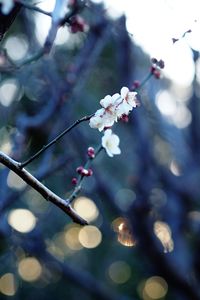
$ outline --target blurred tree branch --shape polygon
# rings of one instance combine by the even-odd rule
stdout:
[[[60,208],[75,222],[82,225],[86,225],[88,221],[86,221],[79,216],[65,200],[59,197],[46,187],[26,170],[21,168],[21,164],[15,161],[6,155],[4,153],[0,152],[0,162],[14,172],[19,176],[29,185],[42,195],[46,200],[51,202]]]

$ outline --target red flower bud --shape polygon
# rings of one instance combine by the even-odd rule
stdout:
[[[140,87],[140,81],[139,80],[135,80],[133,83],[133,89],[136,89]]]
[[[126,123],[130,120],[129,119],[128,115],[123,114],[120,119],[122,121]]]
[[[153,73],[153,74],[156,79],[160,79],[161,75],[160,71],[159,70],[155,70]]]
[[[82,175],[83,170],[84,170],[83,166],[79,166],[78,168],[77,166],[76,172],[81,175]]]
[[[88,175],[86,176],[92,176],[93,174],[93,170],[92,169],[88,169]]]
[[[150,71],[153,75],[156,70],[156,67],[155,66],[151,66],[151,67]]]
[[[74,177],[74,179],[73,177],[71,181],[73,185],[76,185],[78,180],[76,180],[78,179]]]
[[[85,20],[81,17],[77,15],[75,16],[71,19],[70,28],[72,33],[76,33],[80,31],[80,32],[84,32],[85,28],[86,28],[86,24]]]
[[[88,170],[87,169],[83,169],[81,175],[84,176],[88,176]]]
[[[87,155],[91,158],[93,159],[95,156],[95,151],[93,147],[89,147],[87,151]]]

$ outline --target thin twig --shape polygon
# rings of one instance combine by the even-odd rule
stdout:
[[[73,191],[66,201],[70,204],[77,196],[78,194],[81,190],[83,181],[85,177],[85,176],[80,174],[78,178],[77,184],[76,185]],[[88,169],[90,166],[92,162],[97,156],[101,151],[103,148],[101,144],[97,149],[95,155],[95,157],[94,158],[90,157],[88,159],[84,166],[84,169]]]
[[[20,167],[23,168],[30,163],[35,159],[41,154],[54,144],[60,139],[67,133],[70,131],[79,124],[84,121],[86,121],[90,119],[94,114],[92,114],[88,116],[85,116],[82,118],[75,121],[71,126],[66,129],[60,134],[50,142],[46,145],[42,147],[39,151],[30,158],[24,162],[20,163]]]
[[[14,1],[24,6],[25,8],[36,11],[37,12],[38,12],[51,17],[52,16],[51,12],[49,12],[45,11],[34,5],[29,4],[25,1],[21,0],[16,0]]]
[[[32,175],[26,170],[21,168],[21,164],[18,162],[14,160],[2,152],[0,152],[0,162],[11,170],[27,183],[30,186],[46,199],[46,200],[51,202],[61,209],[75,222],[81,225],[88,225],[87,221],[80,217],[72,208],[67,201],[66,201],[58,196],[50,190]]]

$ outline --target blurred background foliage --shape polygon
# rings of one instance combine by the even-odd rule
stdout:
[[[199,168],[199,78],[195,75],[192,85],[184,89],[174,85],[167,77],[159,80],[152,77],[137,94],[141,104],[130,116],[128,123],[119,122],[113,130],[120,136],[121,155],[111,159],[103,152],[96,158],[92,166],[94,175],[84,181],[84,185],[79,197],[74,201],[73,206],[78,213],[89,221],[89,226],[82,227],[74,223],[62,212],[46,201],[9,170],[0,165],[0,299],[72,299],[145,299],[199,299],[199,231],[200,227],[199,186],[200,175]],[[151,67],[150,59],[134,41],[126,30],[125,16],[115,19],[108,17],[102,5],[89,2],[81,14],[87,24],[86,32],[70,33],[70,25],[61,27],[51,53],[34,62],[12,71],[7,70],[3,67],[11,61],[16,64],[26,59],[38,51],[42,46],[42,24],[49,21],[49,17],[23,7],[1,43],[0,64],[0,150],[23,162],[77,119],[94,112],[99,108],[99,102],[105,95],[119,92],[123,85],[131,87],[135,80],[143,80],[147,75]],[[90,128],[87,123],[82,123],[26,168],[62,198],[67,198],[73,188],[71,179],[76,176],[76,168],[86,162],[88,146],[97,147],[102,135],[96,130]],[[192,51],[197,72],[199,65],[198,53]],[[7,56],[4,55],[3,49],[7,50]]]

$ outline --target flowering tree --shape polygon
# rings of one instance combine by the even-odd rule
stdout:
[[[164,63],[162,59],[148,59],[139,48],[134,47],[126,30],[124,16],[117,20],[110,20],[102,5],[95,5],[89,1],[74,1],[56,0],[53,12],[46,12],[30,1],[5,1],[1,0],[0,33],[2,41],[0,52],[1,85],[0,90],[0,135],[1,139],[0,152],[0,184],[1,198],[0,205],[1,257],[0,290],[2,297],[15,296],[24,299],[36,296],[40,299],[51,299],[69,297],[76,300],[80,294],[82,299],[173,299],[200,299],[198,284],[198,226],[199,222],[198,201],[199,190],[198,156],[198,99],[194,92],[190,105],[193,118],[187,129],[187,134],[175,127],[171,128],[159,112],[153,100],[160,87],[160,78]],[[35,32],[35,19],[38,14],[51,19],[51,25],[43,45],[39,45]],[[20,43],[26,41],[27,51],[20,59],[14,59],[10,53],[9,43],[15,35]],[[66,27],[68,36],[62,45],[56,42],[57,35]],[[169,132],[173,133],[173,140],[168,138]],[[143,61],[139,69],[136,61]],[[13,41],[10,46],[18,48]],[[54,210],[55,206],[65,212]],[[72,283],[65,288],[66,281]],[[163,81],[163,86],[171,83]]]

